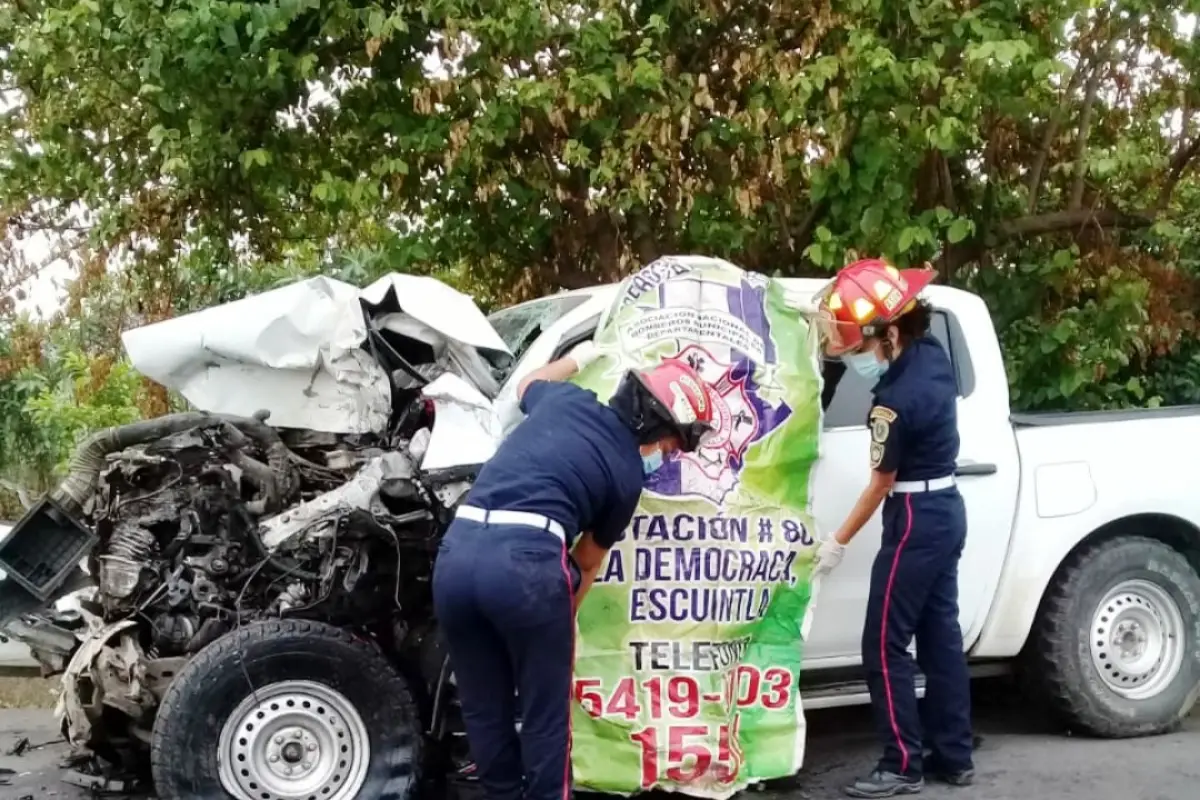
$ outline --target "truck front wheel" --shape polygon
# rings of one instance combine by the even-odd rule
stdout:
[[[157,796],[165,800],[203,797],[242,800],[348,800],[355,797],[407,800],[416,793],[423,744],[416,706],[406,683],[374,645],[334,626],[299,620],[275,620],[249,625],[215,640],[184,667],[168,689],[154,723],[151,747],[152,772]]]
[[[1044,600],[1028,650],[1027,675],[1059,718],[1071,729],[1110,739],[1165,733],[1177,727],[1195,704],[1200,688],[1200,577],[1182,554],[1162,542],[1145,537],[1121,537],[1083,548],[1065,563]]]

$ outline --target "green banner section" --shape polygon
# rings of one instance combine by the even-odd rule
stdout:
[[[579,614],[572,721],[575,787],[623,795],[653,788],[723,799],[757,781],[794,774],[803,765],[805,721],[797,686],[811,596],[811,567],[815,546],[809,493],[810,475],[817,461],[821,417],[816,335],[799,312],[786,306],[782,284],[715,258],[669,257],[653,262],[624,281],[595,338],[601,357],[577,377],[577,383],[607,400],[626,369],[678,358],[692,365],[713,389],[718,435],[699,452],[671,457],[647,482],[640,506],[622,540],[610,553]]]

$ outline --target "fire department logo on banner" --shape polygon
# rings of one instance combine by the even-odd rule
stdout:
[[[697,497],[720,505],[736,487],[748,447],[783,423],[792,412],[786,403],[771,404],[761,397],[754,377],[756,369],[768,376],[774,368],[775,352],[768,321],[762,311],[766,283],[757,276],[747,276],[734,286],[703,282],[683,274],[654,288],[658,309],[646,311],[620,332],[621,340],[629,349],[646,350],[672,341],[679,349],[663,358],[685,362],[698,373],[707,386],[714,406],[714,432],[695,453],[677,453],[646,479],[646,491],[665,497]]]

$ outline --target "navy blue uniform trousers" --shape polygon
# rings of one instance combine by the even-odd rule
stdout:
[[[549,532],[521,526],[486,524],[456,518],[441,543],[433,577],[434,606],[453,669],[472,757],[489,800],[564,800],[570,792],[570,698],[573,667],[574,629],[573,597],[579,578],[568,558],[565,543]],[[522,723],[519,735],[515,727],[518,709]]]
[[[965,506],[957,487],[933,492],[892,495],[884,502],[882,544],[873,566],[862,650],[876,724],[885,750],[878,769],[916,777],[923,775],[923,745],[928,745],[938,770],[955,771],[973,767],[969,677],[958,618],[957,570],[966,536]],[[918,662],[927,682],[923,713],[919,713],[914,682],[914,666],[907,649],[915,636]]]

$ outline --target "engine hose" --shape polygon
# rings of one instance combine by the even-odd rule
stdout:
[[[276,487],[279,502],[290,497],[297,485],[294,475],[294,470],[291,459],[292,453],[275,430],[263,421],[266,416],[264,412],[259,412],[255,418],[248,418],[220,415],[220,419],[230,423],[247,435],[259,442],[267,456],[267,464],[276,480],[282,484]]]
[[[72,515],[83,516],[87,501],[94,495],[98,478],[108,454],[184,431],[196,427],[226,422],[258,441],[267,453],[268,465],[285,484],[278,488],[281,499],[290,496],[294,484],[288,450],[277,433],[261,420],[202,412],[184,412],[100,430],[88,436],[76,450],[70,461],[66,478],[50,492],[50,497]]]
[[[280,497],[276,479],[276,474],[269,466],[246,455],[241,451],[232,456],[233,463],[243,470],[245,477],[261,491],[263,499],[252,504],[258,513],[266,513],[281,510]],[[258,512],[258,503],[263,507]]]

